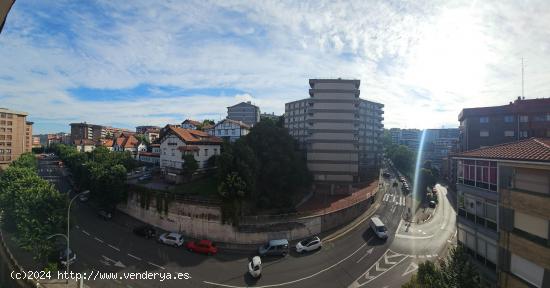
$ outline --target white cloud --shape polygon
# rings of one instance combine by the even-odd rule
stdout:
[[[308,78],[336,77],[361,79],[361,97],[385,103],[385,127],[422,127],[458,126],[456,118],[462,108],[505,104],[521,93],[521,57],[525,57],[526,97],[550,97],[550,16],[550,2],[534,1],[524,4],[511,1],[402,2],[372,1],[337,2],[333,1],[265,1],[261,3],[237,1],[160,2],[152,5],[146,1],[103,1],[89,9],[61,2],[15,3],[0,39],[0,55],[10,55],[0,58],[0,100],[3,106],[26,111],[45,122],[59,123],[79,120],[102,123],[125,123],[129,126],[182,121],[173,117],[145,117],[149,115],[176,114],[186,118],[225,115],[225,108],[240,101],[252,101],[261,106],[262,111],[283,113],[285,102],[308,97]],[[66,91],[71,88],[128,89],[141,84],[190,88],[226,87],[246,92],[238,95],[212,96],[185,96],[157,94],[149,99],[138,98],[122,102],[97,102],[76,100]]]

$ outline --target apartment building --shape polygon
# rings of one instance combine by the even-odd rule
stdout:
[[[242,102],[233,106],[227,107],[227,117],[225,118],[231,119],[236,121],[240,121],[250,126],[253,126],[260,121],[260,108],[257,106],[252,104],[250,100],[246,102]]]
[[[100,125],[91,124],[84,122],[79,123],[70,123],[71,131],[71,143],[76,143],[76,141],[83,139],[87,139],[96,142],[101,139],[105,138],[106,134],[104,127]]]
[[[20,112],[6,109],[7,108],[0,108],[0,169],[4,169],[13,161],[19,158],[22,153],[31,152],[33,143],[32,128],[33,123],[26,120],[28,114],[24,112]]]
[[[457,152],[459,135],[460,132],[458,128],[443,128],[441,129],[426,129],[425,131],[423,153],[425,160],[429,160],[432,162],[432,166],[436,168],[441,171],[443,167],[443,163],[444,159],[448,157],[449,154]]]
[[[457,160],[457,186],[458,208],[457,217],[458,243],[468,251],[487,285],[491,287],[550,287],[550,206],[550,138],[530,138],[522,140],[463,152],[453,157]]]
[[[136,129],[136,133],[141,134],[145,134],[145,132],[151,129],[161,130],[159,129],[162,127],[156,126],[147,125],[145,126],[137,126]]]
[[[550,98],[532,99],[522,99],[518,97],[515,101],[511,102],[507,105],[487,107],[470,108],[466,108],[462,110],[458,117],[460,124],[460,151],[466,151],[483,147],[525,139],[532,137],[550,137]]]
[[[310,98],[295,101],[285,104],[285,127],[289,130],[289,134],[296,139],[300,147],[306,151],[308,168],[313,175],[316,191],[334,194],[347,194],[354,191],[353,185],[361,181],[377,170],[381,160],[382,151],[381,142],[383,105],[359,98],[360,80],[326,79],[310,79]]]

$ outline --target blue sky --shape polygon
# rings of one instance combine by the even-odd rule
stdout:
[[[219,120],[225,116],[227,106],[249,100],[260,106],[262,112],[284,113],[284,102],[308,97],[308,78],[352,78],[361,80],[361,97],[385,104],[385,127],[417,128],[457,127],[457,114],[464,107],[503,105],[521,94],[521,57],[525,58],[525,97],[530,98],[550,97],[550,1],[540,1],[393,1],[158,1],[153,4],[149,1],[29,1],[16,1],[9,15],[0,40],[0,106],[27,112],[35,123],[35,133],[68,131],[70,122],[81,121],[132,128],[138,125],[161,125],[180,122],[187,118]]]

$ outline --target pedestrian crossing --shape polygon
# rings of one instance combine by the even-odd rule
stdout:
[[[383,202],[387,202],[389,204],[393,204],[397,206],[405,206],[406,197],[393,194],[385,194],[383,198]]]

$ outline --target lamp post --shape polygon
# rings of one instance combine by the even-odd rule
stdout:
[[[66,240],[67,244],[66,257],[66,270],[67,276],[69,273],[70,259],[70,252],[69,254],[70,248],[70,210],[72,202],[81,195],[85,195],[90,193],[90,191],[86,190],[74,196],[69,202],[68,208],[67,211],[67,233],[66,235],[62,234],[55,234],[48,237],[48,239],[49,239],[55,236],[63,236]],[[67,277],[67,287],[69,282]]]

